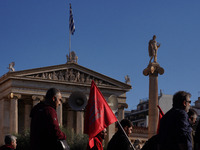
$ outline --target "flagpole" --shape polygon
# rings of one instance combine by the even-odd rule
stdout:
[[[126,133],[118,120],[117,121],[118,123],[125,135],[131,146],[133,150],[135,150],[134,146],[133,145],[129,139]]]
[[[69,58],[70,60],[71,47],[71,34],[69,30]]]

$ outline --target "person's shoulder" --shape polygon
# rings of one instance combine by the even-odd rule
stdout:
[[[187,115],[187,112],[183,109],[174,109],[176,113],[176,114],[183,115]]]
[[[56,110],[52,107],[49,105],[45,105],[44,110],[46,115],[48,115],[53,116],[51,115],[55,116],[56,114]]]
[[[10,146],[9,146],[4,145],[0,147],[0,150],[13,150],[15,149]]]

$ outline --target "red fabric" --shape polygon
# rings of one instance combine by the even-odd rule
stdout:
[[[91,148],[88,146],[87,150],[103,150],[102,141],[103,141],[101,137],[100,138],[99,134],[93,138],[94,140],[94,146]]]
[[[100,91],[96,85],[94,81],[92,81],[91,85],[90,94],[87,106],[86,107],[86,111],[84,127],[84,133],[89,135],[89,145],[91,149],[94,145],[94,139],[93,139],[98,133],[111,124],[117,121],[117,119],[113,113],[111,109],[108,105],[105,99]]]
[[[0,150],[14,150],[14,147],[11,145],[4,145],[0,147]]]
[[[43,102],[41,102],[35,106],[31,111],[30,117],[31,117],[30,139],[31,149],[32,150],[41,150],[45,149],[50,150],[55,150],[57,145],[57,140],[60,139],[66,139],[66,137],[64,133],[60,130],[57,115],[56,110],[52,106],[48,105]]]
[[[157,106],[159,110],[159,117],[157,129],[157,135],[159,132],[160,122],[161,118],[165,115],[164,114],[159,105],[157,105]]]

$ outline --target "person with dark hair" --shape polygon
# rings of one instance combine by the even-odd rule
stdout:
[[[188,115],[189,119],[189,122],[191,126],[192,130],[191,136],[192,140],[192,149],[194,150],[194,145],[195,131],[195,126],[197,118],[197,112],[193,109],[189,109]]]
[[[119,124],[118,126],[118,130],[113,136],[109,142],[107,148],[107,150],[132,150],[131,146],[129,142],[129,139],[127,137],[128,135],[129,137],[132,132],[133,126],[130,120],[124,119],[120,122],[120,123],[126,134],[126,136],[120,126]]]
[[[103,150],[103,146],[102,143],[105,138],[107,134],[107,130],[105,127],[103,130],[94,137],[94,147],[91,148],[90,149],[88,144],[87,150]]]
[[[50,88],[47,92],[45,97],[45,101],[43,102],[38,103],[37,105],[33,107],[30,114],[31,120],[30,134],[30,138],[31,150],[45,150],[43,149],[52,150],[56,150],[57,148],[57,144],[58,140],[65,140],[66,138],[65,134],[60,130],[56,111],[56,108],[60,105],[62,97],[60,92],[58,89],[54,88]]]
[[[189,112],[191,100],[190,101],[191,94],[187,92],[183,91],[179,91],[173,95],[173,106],[162,118],[160,122],[159,135],[158,133],[159,145],[160,150],[192,150],[192,140],[191,135],[192,129],[189,120],[187,112]]]
[[[18,138],[12,135],[6,135],[4,140],[5,144],[6,145],[1,146],[0,149],[1,150],[15,150],[17,146],[17,140],[16,142],[17,139]]]
[[[191,126],[194,126],[196,123],[197,117],[197,113],[194,109],[190,108],[192,109],[189,109],[188,115],[189,119],[189,122]]]

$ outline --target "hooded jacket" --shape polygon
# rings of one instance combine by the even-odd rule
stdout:
[[[58,140],[62,140],[66,139],[66,137],[64,133],[60,130],[56,111],[54,107],[50,105],[43,103],[45,102],[40,102],[32,109],[30,114],[31,120],[30,139],[31,146],[31,150],[45,150],[43,149],[50,150],[56,150]]]

